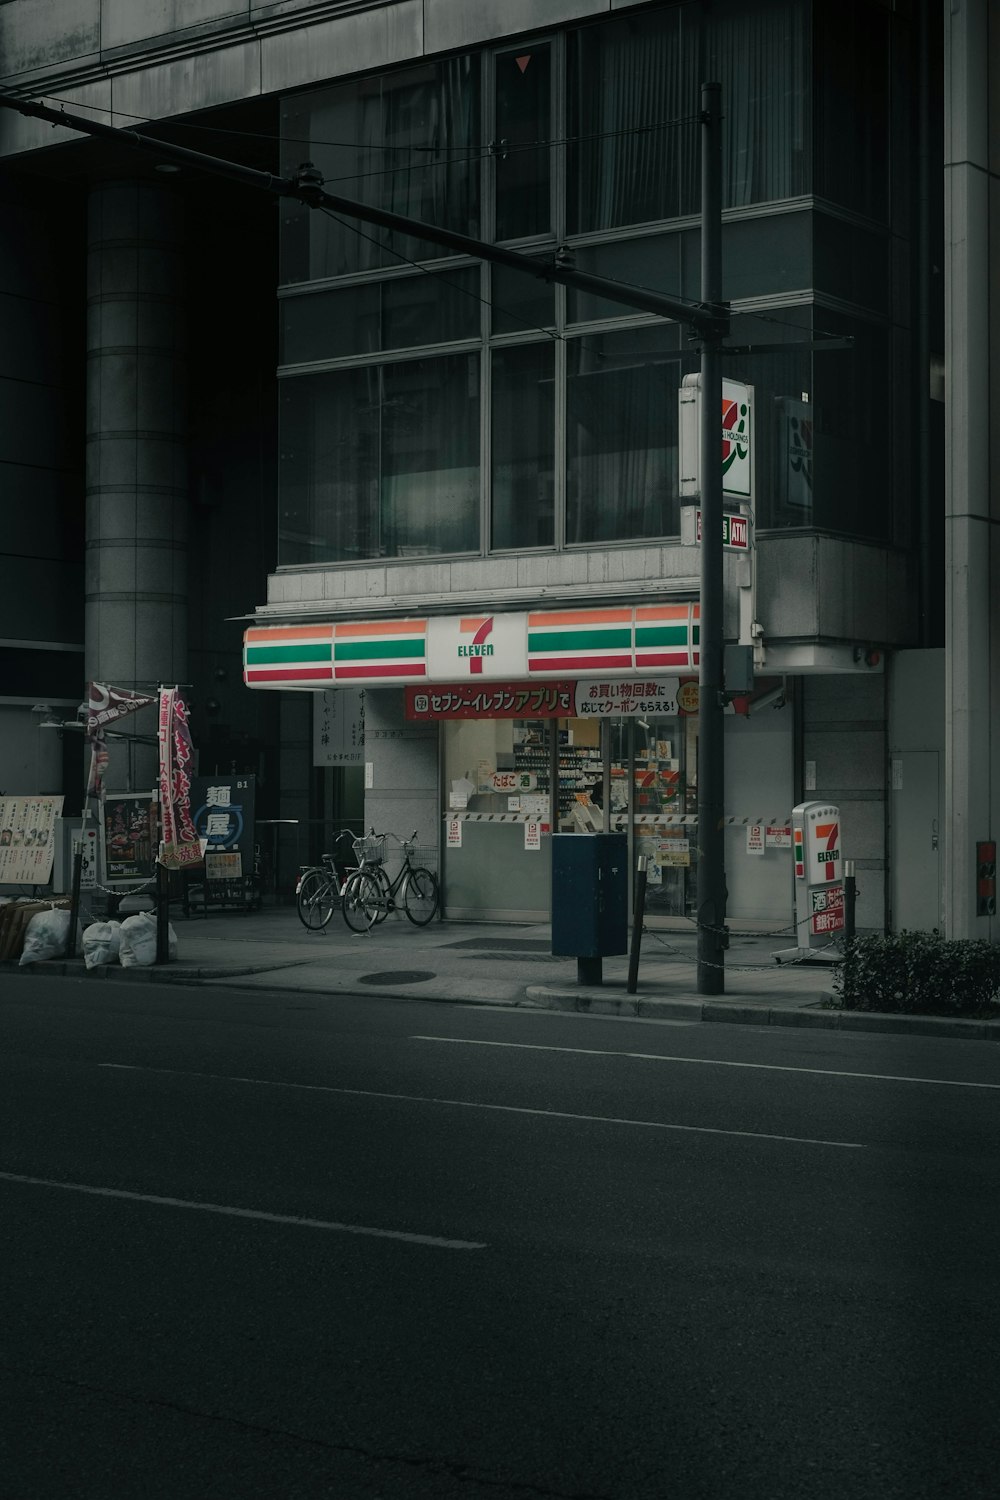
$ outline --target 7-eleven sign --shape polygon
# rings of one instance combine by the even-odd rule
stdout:
[[[809,886],[839,882],[842,878],[842,860],[839,807],[814,802],[805,806],[802,813],[802,828],[805,836],[803,850],[799,846],[800,825],[796,824],[795,839],[796,874],[799,874],[800,852],[804,878]]]

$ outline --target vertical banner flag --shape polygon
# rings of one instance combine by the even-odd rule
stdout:
[[[103,792],[103,778],[109,763],[109,753],[104,733],[108,725],[143,707],[153,704],[157,701],[155,695],[145,694],[92,681],[88,683],[87,699],[86,739],[90,742],[91,754],[86,796],[100,796]]]
[[[163,844],[160,862],[168,869],[185,869],[202,863],[201,847],[193,822],[191,810],[191,769],[193,762],[193,750],[188,723],[188,710],[176,688],[162,688],[159,695],[159,781],[162,836]]]

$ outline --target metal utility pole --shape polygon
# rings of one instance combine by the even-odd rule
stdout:
[[[697,948],[697,984],[700,995],[716,995],[724,992],[724,931],[726,904],[723,817],[724,800],[723,637],[723,580],[722,369],[722,328],[710,325],[701,329],[701,396],[700,425],[702,509],[700,575],[698,793]],[[720,84],[704,83],[701,88],[701,298],[704,305],[718,307],[721,301],[721,165]]]

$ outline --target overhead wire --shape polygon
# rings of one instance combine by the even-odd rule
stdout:
[[[296,141],[311,146],[330,146],[338,149],[390,153],[397,152],[466,151],[468,155],[424,162],[408,170],[428,170],[479,162],[496,156],[501,145],[505,154],[585,144],[613,138],[631,137],[700,122],[700,114],[694,113],[655,123],[577,136],[568,136],[517,143],[497,142],[470,148],[466,146],[374,145],[359,147],[357,142],[305,138],[262,132],[243,131],[197,122],[169,121],[171,128],[218,135],[225,135],[280,144]],[[833,338],[841,336],[827,330],[811,328],[758,311],[739,311],[738,316],[751,318],[814,337]],[[394,175],[403,168],[390,165],[382,169],[322,179],[325,186]],[[564,334],[538,325],[504,308],[499,310],[528,329],[543,333],[554,340],[569,342]],[[152,123],[146,116],[96,105],[87,105],[94,112]],[[654,293],[662,290],[608,276],[607,281]],[[418,270],[440,275],[432,270],[390,249],[400,260]],[[62,105],[75,103],[59,96],[43,94],[38,98]],[[374,244],[382,244],[353,226],[344,225]],[[454,284],[456,289],[484,303],[488,300]],[[590,346],[590,352],[605,357]],[[336,220],[337,214],[324,209]],[[796,345],[789,344],[789,353]]]
[[[140,121],[148,125],[168,123],[171,130],[184,130],[213,135],[228,135],[249,140],[267,141],[275,144],[294,143],[310,146],[328,146],[337,149],[389,154],[395,152],[466,152],[464,156],[444,157],[438,161],[427,161],[422,164],[425,168],[446,167],[481,161],[499,155],[502,147],[503,155],[591,143],[602,140],[646,134],[699,122],[700,116],[696,114],[648,124],[576,136],[556,137],[524,142],[493,141],[481,144],[448,146],[411,144],[403,146],[370,144],[362,146],[357,142],[247,131],[205,123],[171,120],[167,122],[150,120],[148,116],[88,103],[85,107],[91,111],[125,119]],[[391,174],[401,168],[390,166],[378,171],[351,174],[326,180],[339,182]],[[43,93],[39,98],[63,106],[80,107],[78,102]]]

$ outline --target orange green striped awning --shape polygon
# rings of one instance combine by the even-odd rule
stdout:
[[[456,681],[473,675],[482,680],[526,680],[671,675],[695,672],[698,667],[698,604],[689,602],[537,611],[491,615],[321,623],[312,625],[261,625],[246,629],[244,641],[244,678],[249,687],[320,689],[345,684],[361,686]]]

